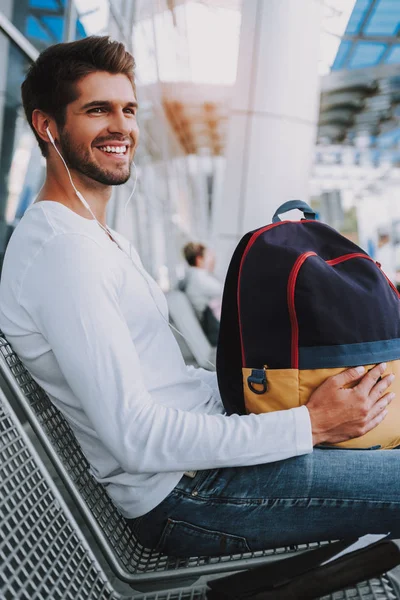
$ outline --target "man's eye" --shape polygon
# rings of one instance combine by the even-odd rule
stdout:
[[[126,113],[131,114],[135,116],[136,114],[136,109],[134,108],[126,108],[125,111]]]
[[[88,113],[99,114],[106,111],[105,110],[103,107],[96,107],[89,110]]]

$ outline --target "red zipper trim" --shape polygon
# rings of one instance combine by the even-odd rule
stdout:
[[[241,350],[242,360],[242,366],[245,367],[245,354],[243,342],[242,329],[241,315],[240,306],[240,290],[241,274],[243,265],[248,253],[255,242],[260,235],[266,231],[280,225],[288,223],[320,223],[313,219],[303,219],[299,221],[295,221],[287,220],[273,223],[258,230],[252,235],[243,253],[239,269],[237,291],[237,299],[238,315],[239,329]]]
[[[330,265],[335,265],[352,258],[363,258],[371,261],[375,263],[378,267],[392,289],[395,293],[398,298],[400,298],[400,295],[397,289],[392,282],[381,268],[381,265],[369,256],[365,254],[361,253],[355,253],[351,254],[344,255],[335,259],[329,260],[325,262]]]
[[[291,340],[291,369],[298,369],[299,359],[299,351],[298,347],[299,331],[298,322],[295,307],[295,288],[298,274],[301,267],[307,258],[318,255],[314,252],[309,251],[299,256],[295,262],[290,273],[288,281],[287,294],[287,300],[292,331]]]
[[[299,355],[298,341],[299,335],[298,324],[295,306],[295,288],[298,274],[301,267],[307,258],[313,255],[317,256],[316,252],[308,252],[299,256],[294,265],[290,274],[288,282],[288,291],[287,295],[290,318],[292,330],[291,351],[291,368],[298,369]],[[374,262],[379,268],[398,298],[400,298],[400,295],[396,288],[386,274],[381,270],[380,265],[369,256],[362,253],[351,253],[324,262],[329,265],[333,266],[354,258],[363,258]]]
[[[333,266],[340,263],[353,258],[364,258],[373,262],[375,262],[371,257],[365,254],[361,253],[353,253],[349,254],[343,255],[335,259],[333,259],[325,261],[327,265],[331,265]]]

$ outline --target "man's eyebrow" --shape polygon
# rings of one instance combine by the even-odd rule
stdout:
[[[88,108],[101,106],[109,108],[111,107],[113,103],[107,100],[95,100],[85,104],[80,108],[83,109],[88,109]],[[136,108],[138,108],[138,103],[133,101],[130,101],[125,104],[125,107]]]

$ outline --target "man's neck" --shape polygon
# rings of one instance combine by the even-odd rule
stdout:
[[[90,211],[86,208],[78,197],[68,177],[67,173],[58,170],[53,170],[48,166],[45,182],[37,197],[36,201],[49,200],[61,203],[84,218],[93,219]],[[71,175],[75,186],[82,195],[90,207],[97,220],[104,226],[106,225],[106,208],[111,195],[112,188],[98,183],[93,180],[81,175],[75,171],[71,169]]]

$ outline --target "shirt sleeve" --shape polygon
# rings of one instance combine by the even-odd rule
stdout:
[[[139,357],[119,304],[119,276],[108,262],[105,253],[93,239],[81,235],[65,234],[56,236],[47,243],[35,260],[26,276],[19,301],[30,314],[53,351],[65,379],[103,444],[127,473],[154,473],[258,464],[287,458],[312,451],[312,442],[310,421],[306,407],[260,415],[237,416],[212,415],[186,411],[155,403],[144,384]]]
[[[206,383],[214,391],[219,393],[218,383],[216,371],[212,371],[201,368],[197,368],[191,365],[187,366],[187,370],[190,375],[199,379]]]

